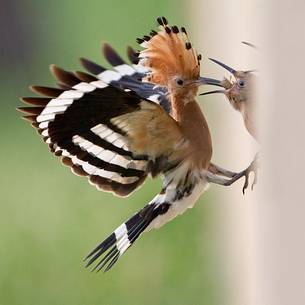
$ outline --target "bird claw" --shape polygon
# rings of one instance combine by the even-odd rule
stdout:
[[[257,183],[258,177],[258,171],[257,156],[252,163],[242,172],[242,176],[246,177],[245,178],[245,180],[244,185],[242,190],[243,194],[244,195],[247,188],[248,188],[249,184],[249,177],[252,171],[254,174],[254,179],[251,186],[251,190],[253,191],[254,187]]]

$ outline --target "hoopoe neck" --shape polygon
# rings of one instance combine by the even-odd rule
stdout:
[[[185,138],[189,141],[190,145],[189,150],[189,156],[191,160],[195,167],[200,168],[208,168],[212,155],[212,142],[210,133],[208,125],[206,120],[199,106],[194,98],[186,101],[174,96],[171,97],[172,111],[172,115],[174,119],[178,122],[182,132]]]
[[[251,135],[257,140],[258,140],[257,130],[256,129],[255,122],[257,122],[257,120],[255,110],[250,104],[248,107],[244,107],[241,112],[243,117],[246,128]]]

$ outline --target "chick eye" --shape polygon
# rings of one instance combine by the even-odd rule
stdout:
[[[183,85],[183,83],[184,83],[182,79],[177,79],[176,82],[179,86]]]
[[[240,79],[239,81],[238,79],[238,85],[241,89],[242,88],[245,86],[245,81]]]

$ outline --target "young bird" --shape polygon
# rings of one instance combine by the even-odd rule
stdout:
[[[139,41],[145,49],[140,55],[142,65],[127,65],[108,44],[103,49],[105,56],[114,67],[114,71],[108,70],[86,59],[81,59],[82,65],[94,75],[82,72],[71,73],[52,65],[50,70],[59,81],[59,89],[32,85],[31,89],[44,97],[23,98],[23,101],[35,107],[23,107],[18,109],[27,114],[24,118],[30,121],[56,156],[61,156],[64,164],[70,167],[75,174],[88,177],[90,183],[96,186],[99,190],[111,192],[119,196],[128,196],[142,184],[148,175],[155,177],[160,174],[163,179],[162,190],[149,203],[120,226],[93,250],[87,257],[87,267],[97,261],[94,270],[109,270],[143,232],[160,227],[193,206],[210,181],[224,185],[229,185],[238,178],[234,173],[225,170],[211,163],[212,151],[212,141],[207,123],[195,99],[199,86],[206,83],[208,79],[199,77],[200,60],[188,39],[184,27],[179,30],[177,26],[169,27],[166,18],[157,18],[161,29]],[[129,56],[133,63],[137,61],[134,51],[129,48]],[[148,82],[142,84],[143,75]],[[216,174],[233,179],[226,179]]]
[[[256,126],[257,128],[256,121],[257,123],[256,114],[255,91],[256,76],[254,75],[252,70],[246,71],[236,70],[219,61],[215,59],[210,58],[210,60],[224,68],[232,74],[233,78],[230,80],[224,77],[222,81],[214,80],[210,79],[209,84],[221,86],[225,89],[221,90],[216,90],[200,94],[201,95],[205,95],[217,93],[221,93],[225,95],[232,106],[236,110],[241,113],[243,118],[244,124],[247,130],[250,134],[256,141],[258,140]],[[245,179],[245,184],[243,188],[243,193],[248,186],[249,174],[254,171],[255,176],[254,181],[252,187],[252,190],[257,181],[258,153],[248,168],[244,171]]]

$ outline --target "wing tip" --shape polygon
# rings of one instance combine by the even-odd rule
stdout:
[[[127,48],[127,52],[129,60],[134,64],[138,64],[139,60],[138,55],[140,54],[134,50],[131,46],[128,46]]]
[[[105,71],[106,69],[103,67],[88,59],[83,57],[80,57],[79,60],[81,64],[86,70],[95,75],[97,75]]]

